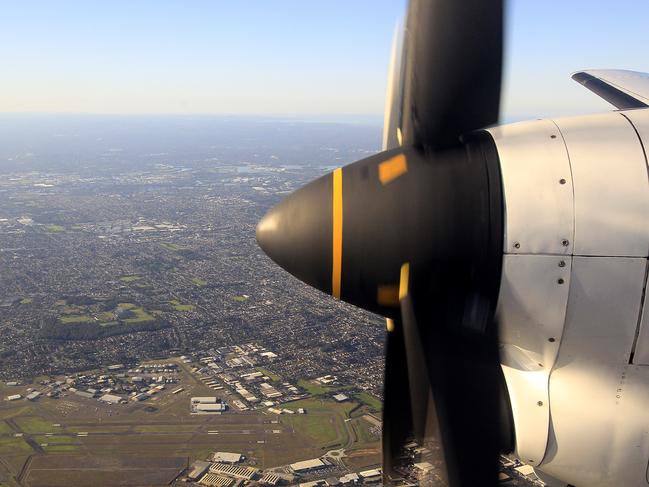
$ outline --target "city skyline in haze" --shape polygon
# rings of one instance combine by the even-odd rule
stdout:
[[[390,49],[395,23],[404,11],[406,0],[373,0],[310,2],[288,0],[280,2],[136,2],[117,1],[105,4],[70,1],[55,3],[32,1],[4,5],[0,29],[0,57],[4,66],[0,87],[0,112],[149,113],[328,116],[335,115],[372,115],[378,120],[383,110]],[[501,120],[506,121],[539,116],[555,116],[608,110],[612,107],[569,79],[571,72],[586,68],[613,68],[649,70],[641,49],[649,40],[649,33],[644,26],[649,4],[627,0],[616,3],[614,19],[606,2],[528,2],[513,0],[508,6]]]

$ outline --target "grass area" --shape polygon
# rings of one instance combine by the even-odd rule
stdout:
[[[185,425],[181,424],[169,424],[165,425],[142,425],[134,427],[134,431],[139,432],[167,433],[194,433],[200,425],[193,425],[189,424]]]
[[[90,434],[97,433],[113,433],[126,432],[131,430],[130,426],[119,425],[103,424],[96,424],[92,425],[85,424],[81,425],[73,425],[65,427],[65,432],[70,433],[89,432]]]
[[[164,242],[160,244],[162,245],[161,246],[169,250],[174,251],[185,250],[188,248],[174,243]]]
[[[341,403],[337,403],[331,400],[316,398],[308,398],[286,403],[284,406],[295,411],[299,408],[303,408],[309,412],[334,412],[346,418],[349,416],[350,411],[358,404],[351,401]]]
[[[366,392],[362,392],[354,395],[355,398],[360,402],[368,406],[372,410],[379,413],[382,409],[382,402],[377,398],[373,396]]]
[[[53,225],[48,225],[46,226],[46,230],[51,233],[60,233],[65,231],[65,229],[63,226],[59,225],[51,224]]]
[[[242,302],[246,301],[249,297],[244,295],[240,296],[235,296],[233,299],[238,302]]]
[[[256,367],[257,370],[267,376],[272,380],[270,381],[280,381],[281,377],[265,368],[261,367]]]
[[[21,429],[23,431],[30,434],[35,433],[47,433],[54,432],[54,428],[51,422],[46,421],[39,417],[35,416],[26,416],[24,417],[16,418],[15,421]]]
[[[281,420],[283,422],[289,424],[296,430],[303,434],[319,445],[326,445],[338,440],[339,436],[336,426],[337,419],[334,415],[324,414],[308,414],[304,415],[299,415],[287,416]]]
[[[107,311],[105,312],[100,313],[97,315],[97,319],[102,323],[110,322],[115,320],[115,314],[112,312]]]
[[[55,435],[51,436],[37,435],[32,438],[40,445],[48,445],[43,447],[46,452],[63,452],[76,451],[81,447],[78,443],[78,438],[71,436]]]
[[[119,307],[123,309],[131,309],[136,308],[135,304],[131,303],[119,303],[118,306]]]
[[[363,442],[368,443],[380,440],[380,437],[372,433],[370,424],[366,421],[362,419],[358,419],[353,422],[353,427],[357,432],[359,436],[359,441]]]
[[[81,445],[72,444],[70,445],[54,445],[48,444],[48,446],[43,448],[47,452],[70,452],[77,451],[79,450]]]
[[[20,452],[32,452],[33,450],[26,441],[22,438],[18,438],[11,436],[4,437],[0,437],[0,453],[5,454],[16,454]]]
[[[177,300],[171,300],[170,303],[174,308],[177,311],[185,312],[186,311],[193,311],[195,310],[195,306],[191,304],[183,304]]]
[[[88,315],[69,315],[67,316],[63,316],[59,317],[60,321],[65,324],[83,323],[92,322],[93,318]]]
[[[150,321],[154,320],[155,318],[139,307],[135,307],[130,310],[136,315],[133,317],[122,320],[126,323],[138,323]]]
[[[23,305],[30,304],[31,304],[33,300],[30,298],[24,298],[20,300],[19,304]]]
[[[140,280],[143,277],[136,275],[126,275],[121,277],[120,276],[120,281],[128,283]]]
[[[191,280],[193,284],[194,284],[199,287],[202,287],[207,285],[208,283],[207,281],[199,278],[192,278]]]
[[[323,385],[314,382],[309,380],[302,379],[298,381],[298,386],[304,389],[311,394],[315,396],[327,394],[334,391],[333,389]]]
[[[12,429],[8,424],[3,421],[0,421],[0,434],[13,434],[13,430]]]
[[[303,407],[308,413],[304,415],[284,415],[281,420],[283,423],[292,425],[294,429],[307,437],[321,448],[331,449],[333,444],[347,444],[349,436],[344,420],[348,418],[351,410],[357,405],[353,402],[341,403],[315,398],[309,398],[285,404],[287,408],[294,410]]]

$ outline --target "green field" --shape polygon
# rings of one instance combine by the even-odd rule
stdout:
[[[59,317],[60,321],[65,324],[86,323],[94,321],[92,317],[88,315],[68,315]]]
[[[20,427],[21,430],[27,433],[50,433],[55,431],[53,426],[51,422],[46,421],[39,417],[35,416],[26,416],[15,419],[16,424]]]
[[[196,277],[191,279],[192,283],[199,287],[202,287],[207,285],[208,283],[207,281],[199,278],[196,278]]]
[[[16,454],[22,452],[32,452],[33,450],[26,441],[22,438],[18,438],[11,436],[0,436],[0,455],[5,454]]]
[[[23,305],[30,304],[32,303],[32,299],[30,298],[24,298],[20,300],[19,304]]]
[[[140,323],[149,321],[153,321],[155,318],[151,315],[146,312],[140,307],[135,307],[129,310],[135,314],[135,316],[131,318],[127,318],[123,320],[126,323]]]
[[[304,389],[309,393],[315,396],[323,395],[330,393],[334,391],[333,389],[323,385],[314,382],[309,380],[302,379],[298,381],[298,386]]]
[[[102,323],[113,321],[115,320],[115,314],[112,312],[108,311],[106,312],[102,312],[97,315],[97,319]]]
[[[297,431],[304,435],[321,448],[326,450],[343,446],[349,442],[349,432],[345,419],[349,418],[349,413],[358,405],[352,402],[342,403],[336,403],[332,401],[313,398],[309,398],[286,404],[287,408],[293,410],[304,408],[307,413],[303,415],[299,414],[282,416],[282,423],[289,424]]]
[[[379,413],[382,409],[382,404],[380,400],[366,392],[361,392],[353,395],[357,400],[366,405],[372,410]]]
[[[51,233],[60,233],[65,231],[65,229],[63,226],[59,225],[52,224],[46,226],[46,230]]]
[[[195,306],[191,304],[182,304],[180,301],[176,300],[171,300],[169,303],[173,306],[176,311],[180,311],[182,312],[189,311],[193,311],[195,310]]]
[[[75,437],[63,435],[54,435],[50,436],[42,435],[37,435],[32,437],[36,442],[44,448],[45,452],[67,452],[80,450],[80,445]]]

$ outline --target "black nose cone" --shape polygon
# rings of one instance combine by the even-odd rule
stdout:
[[[333,189],[333,179],[331,173],[314,181],[294,192],[269,211],[257,225],[256,233],[257,241],[266,254],[279,265],[302,281],[327,293],[332,293]]]

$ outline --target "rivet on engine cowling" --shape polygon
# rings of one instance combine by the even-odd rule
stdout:
[[[518,249],[520,248],[520,244],[519,242],[515,242],[513,246],[514,246],[514,248]]]
[[[569,240],[565,239],[563,239],[562,242],[561,242],[564,247],[567,247],[569,244]]]
[[[566,262],[562,260],[560,262],[559,260],[558,266],[562,268],[566,266]]]
[[[539,407],[543,406],[543,402],[542,401],[538,401],[537,404]]]
[[[558,284],[564,284],[564,282],[565,282],[563,278],[559,278],[557,281]]]
[[[556,135],[553,134],[549,137],[551,137],[551,139],[556,139]]]
[[[550,337],[548,340],[549,342],[553,343],[557,340],[553,337]]]
[[[562,185],[566,184],[566,179],[563,179],[563,178],[559,180],[559,183]]]

